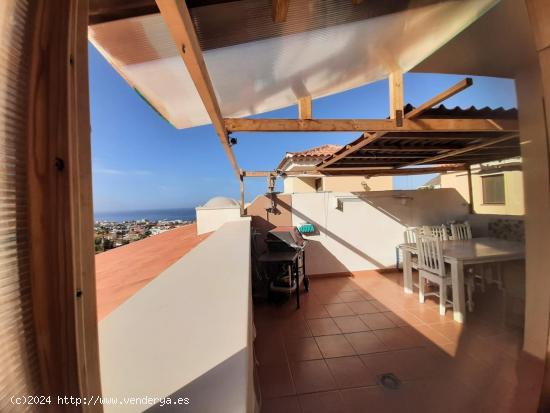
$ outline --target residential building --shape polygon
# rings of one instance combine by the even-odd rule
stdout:
[[[468,173],[464,171],[443,174],[439,176],[441,188],[455,188],[467,202],[472,204],[473,213],[482,214],[523,216],[525,212],[524,199],[524,189],[521,157],[499,161],[495,161],[482,164],[471,165],[471,194],[469,188]]]
[[[286,172],[303,172],[303,174],[295,175],[287,175],[283,177],[283,192],[289,194],[296,193],[319,192],[361,192],[392,189],[392,176],[381,176],[373,177],[352,175],[350,176],[327,176],[311,173],[320,162],[342,149],[341,145],[328,144],[297,152],[287,152],[285,156],[281,161],[276,169],[284,174]]]

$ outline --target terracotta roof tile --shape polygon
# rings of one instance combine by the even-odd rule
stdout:
[[[343,147],[340,145],[331,144],[327,144],[308,149],[300,152],[296,152],[288,153],[294,157],[326,157],[331,155]]]

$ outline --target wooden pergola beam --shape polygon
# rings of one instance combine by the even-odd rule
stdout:
[[[277,175],[277,172],[273,171],[243,171],[243,177],[265,177],[270,176]]]
[[[442,146],[443,147],[437,146],[409,147],[391,146],[380,146],[382,147],[371,148],[365,148],[365,151],[372,152],[379,152],[402,153],[420,153],[441,151],[445,151],[457,149],[456,147]],[[361,156],[360,154],[356,156]]]
[[[220,141],[221,142],[234,170],[235,174],[240,178],[240,171],[235,156],[229,144],[228,134],[226,130],[219,106],[206,66],[194,27],[189,11],[184,1],[172,0],[156,0],[157,5],[193,82],[209,116]]]
[[[399,169],[391,167],[352,167],[330,168],[325,168],[321,170],[287,171],[288,172],[274,171],[243,171],[243,177],[270,177],[274,178],[287,176],[291,177],[298,176],[327,176],[340,173],[348,175],[385,175],[389,176],[394,175],[411,175],[441,172],[466,170],[467,166],[463,164],[447,164],[428,167],[423,167],[404,169]]]
[[[497,120],[485,119],[416,119],[403,119],[403,126],[397,126],[395,120],[385,119],[278,119],[225,118],[225,128],[231,132],[343,132],[347,131],[390,132],[449,132],[467,132],[518,131],[518,122],[514,119],[501,119]],[[502,128],[498,129],[495,124]]]
[[[344,158],[350,154],[365,146],[379,138],[380,133],[372,134],[364,133],[359,140],[359,142],[353,143],[350,145],[346,145],[345,150],[340,153],[331,155],[320,164],[322,167],[328,166]]]
[[[466,78],[448,89],[439,94],[405,115],[405,119],[412,119],[418,116],[426,110],[467,88],[473,84],[472,78]],[[402,72],[399,85],[397,84],[399,79],[395,73],[389,77],[390,93],[390,119],[392,113],[396,113],[395,110],[396,100],[399,96],[396,96],[398,88],[400,89],[401,109],[403,109],[403,89]],[[387,132],[378,132],[370,139],[367,142],[361,141],[355,144],[353,148],[345,151],[346,154],[349,154],[383,137]],[[339,156],[342,154],[338,154],[323,161],[319,166],[328,166],[336,162],[346,156]]]
[[[466,170],[467,166],[460,164],[454,165],[445,165],[428,167],[400,169],[394,168],[379,168],[351,167],[327,168],[319,169],[319,171],[325,174],[344,173],[350,173],[366,175],[370,176],[375,175],[381,176],[382,175],[390,176],[397,175],[409,175],[424,174],[442,172],[451,171]]]
[[[482,143],[468,146],[464,148],[451,151],[435,156],[416,161],[403,166],[406,167],[438,161],[447,158],[478,150],[484,148],[509,140],[519,137],[518,133],[510,133],[498,138],[495,138]]]
[[[451,87],[430,99],[413,110],[407,113],[406,116],[409,120],[417,117],[427,110],[451,97],[471,86],[473,84],[473,80],[470,78],[466,78]]]
[[[289,5],[289,0],[272,0],[272,18],[275,23],[280,23],[285,22],[287,17]]]

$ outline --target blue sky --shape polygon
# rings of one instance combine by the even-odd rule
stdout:
[[[116,72],[90,44],[89,51],[89,65],[92,135],[94,209],[98,212],[187,207],[194,207],[217,195],[239,198],[239,184],[211,125],[182,130],[177,130],[158,115]],[[298,151],[326,143],[345,144],[357,137],[357,133],[235,133],[238,141],[234,151],[240,166],[246,170],[273,170],[287,151]],[[387,80],[375,83],[314,101],[313,112],[317,118],[385,118],[388,114],[388,97]],[[474,77],[474,85],[444,103],[448,106],[516,107],[516,99],[513,81],[505,79]],[[465,76],[420,74],[405,74],[405,102],[418,105],[462,79]],[[257,195],[266,192],[266,180],[261,178],[246,179],[246,200],[250,201]],[[395,189],[413,188],[428,180],[430,176],[394,178]],[[297,107],[289,107],[262,115],[266,117],[292,118],[297,116]]]

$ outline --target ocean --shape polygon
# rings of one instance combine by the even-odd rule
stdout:
[[[95,221],[108,221],[112,222],[135,221],[143,219],[146,219],[154,221],[159,220],[182,220],[191,221],[196,219],[195,208],[176,208],[174,209],[161,209],[145,210],[129,211],[107,212],[100,212],[94,213],[94,217]]]

